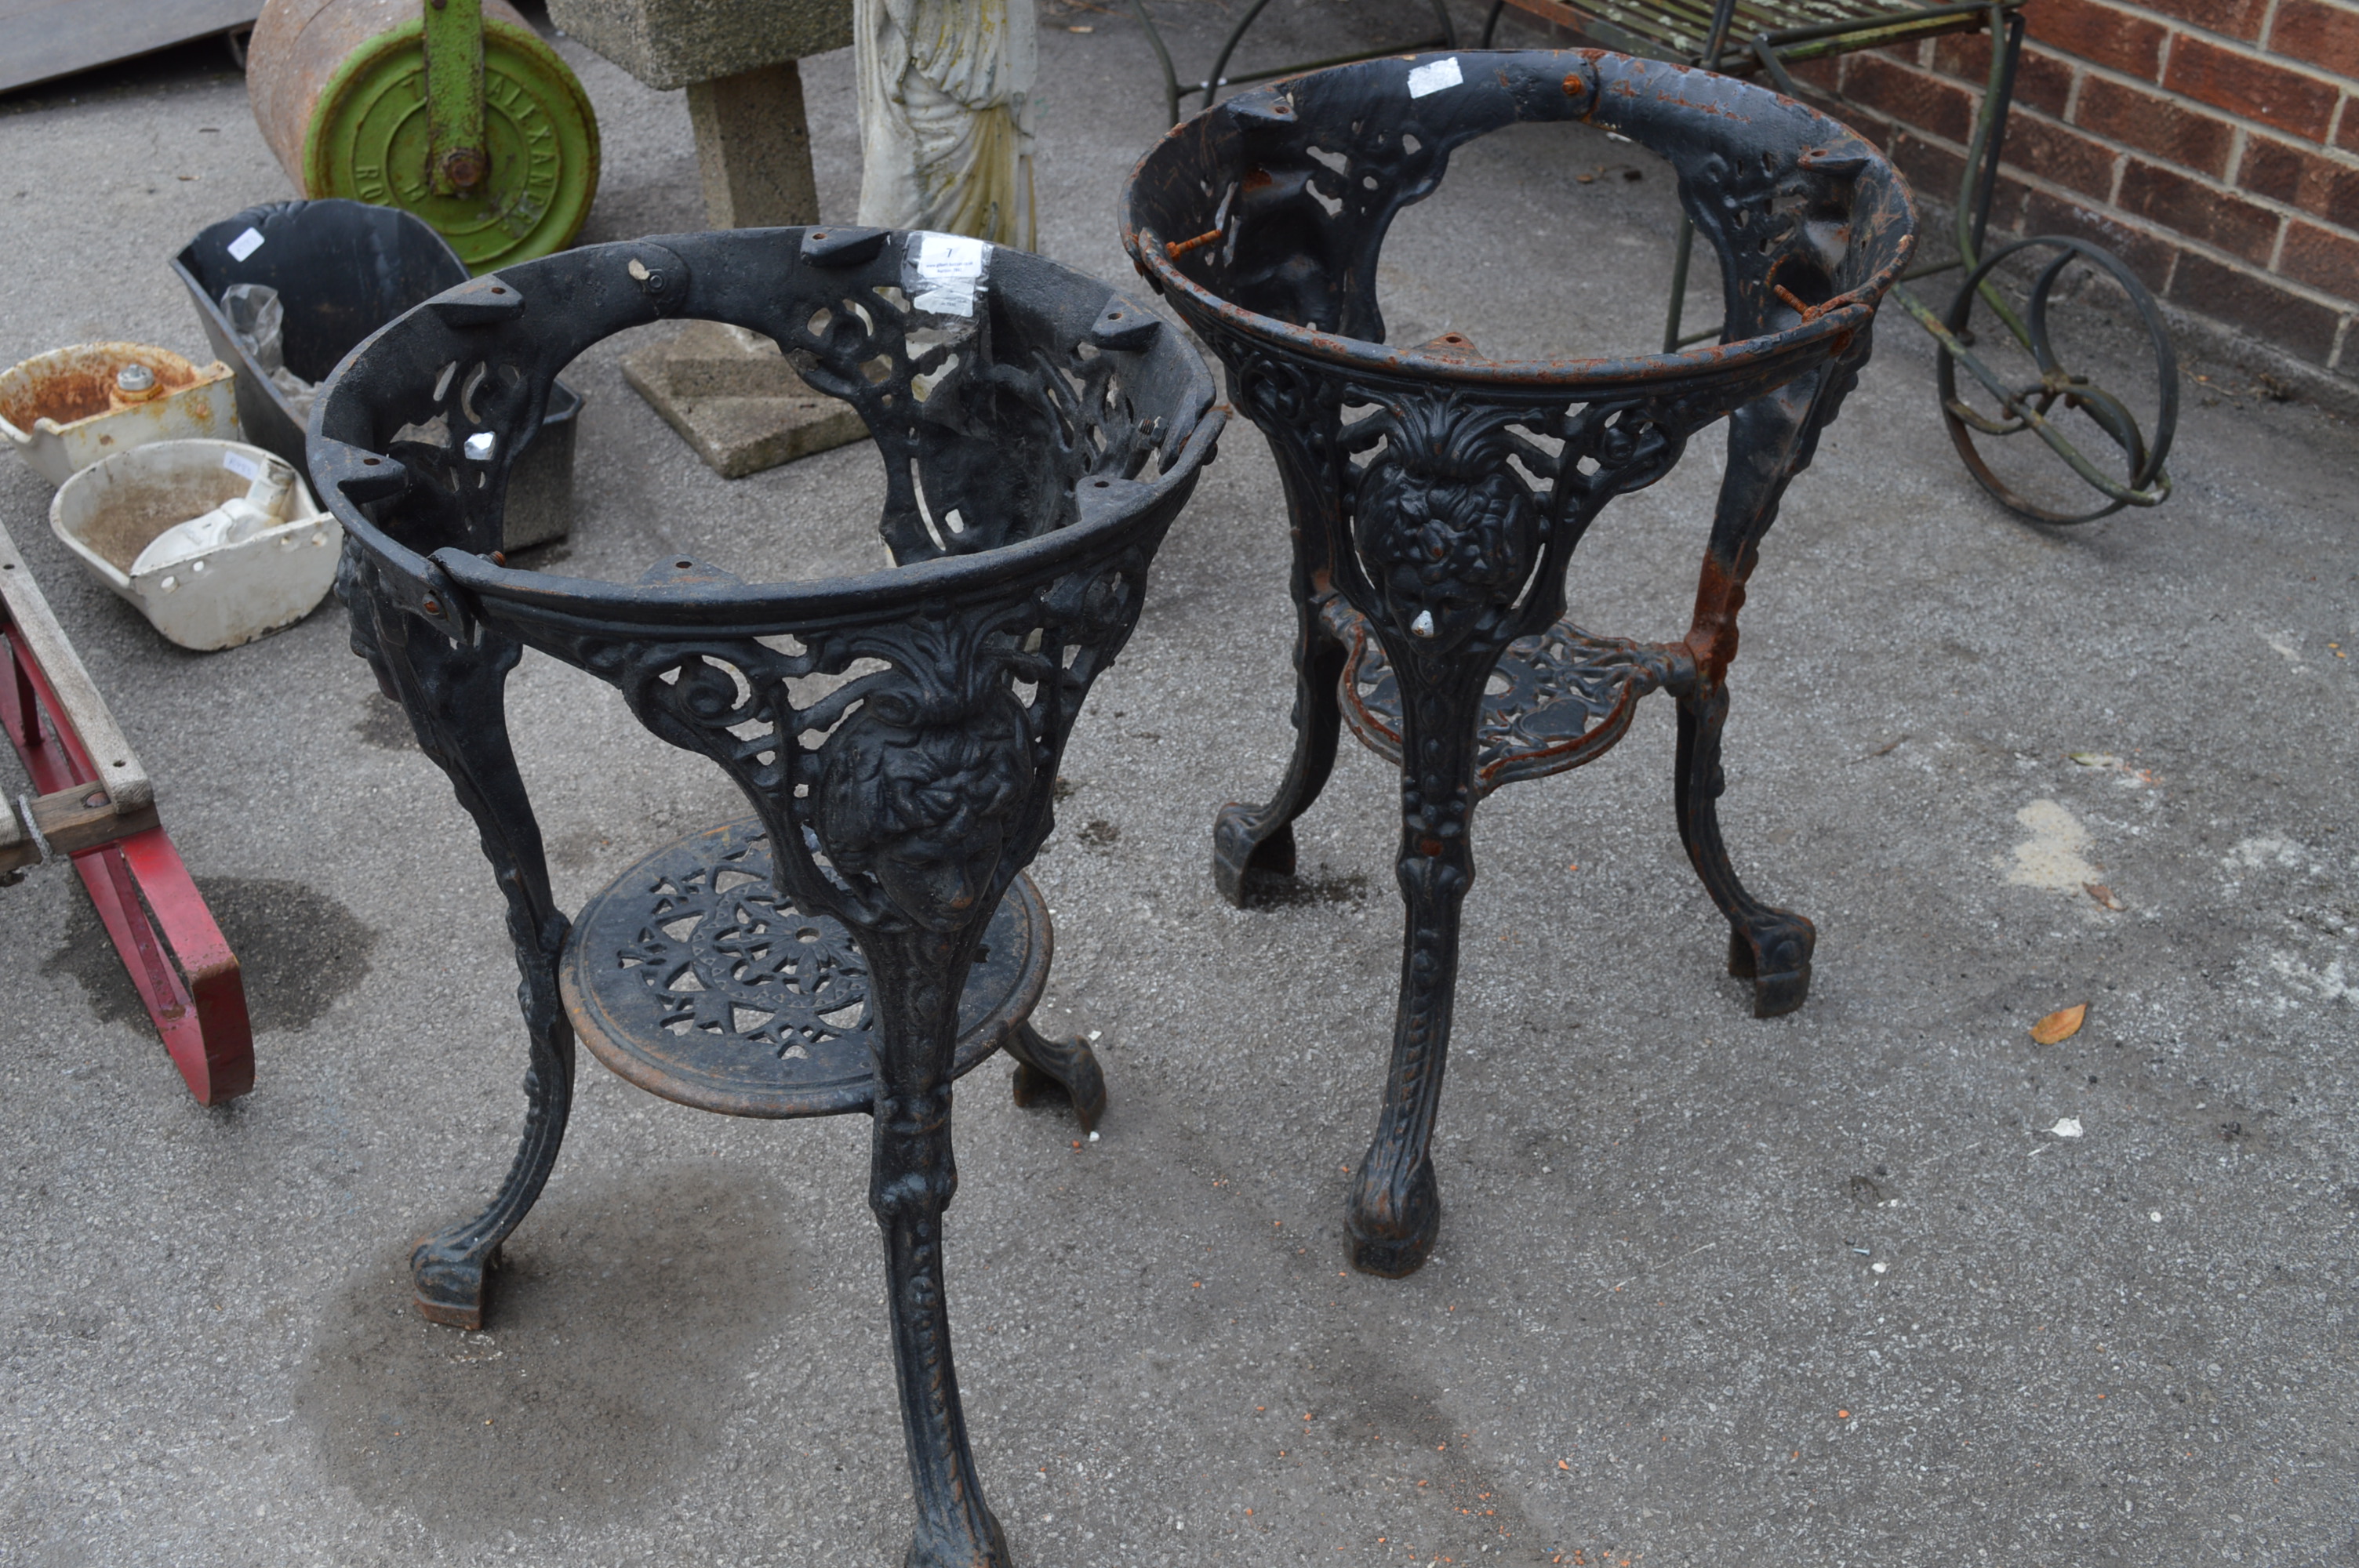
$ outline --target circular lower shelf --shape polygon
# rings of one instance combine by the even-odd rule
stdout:
[[[1485,691],[1477,740],[1474,785],[1479,796],[1512,781],[1544,776],[1583,765],[1610,750],[1628,730],[1637,700],[1658,686],[1661,676],[1644,644],[1590,634],[1567,622],[1510,643],[1501,655]],[[1343,719],[1358,740],[1397,765],[1401,761],[1403,724],[1398,680],[1381,644],[1364,618],[1338,598],[1325,608],[1326,622],[1344,643],[1347,660],[1337,688]]]
[[[867,1112],[874,1095],[869,1038],[874,1021],[866,965],[849,929],[830,916],[801,912],[774,892],[765,829],[750,817],[689,835],[641,860],[590,901],[573,927],[559,968],[563,1005],[582,1044],[618,1076],[665,1098],[724,1114],[768,1119]],[[954,1076],[979,1065],[1038,1002],[1050,964],[1051,933],[1048,910],[1027,877],[1018,876],[993,917],[962,995]]]

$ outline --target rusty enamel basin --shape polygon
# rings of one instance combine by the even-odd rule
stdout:
[[[201,368],[168,350],[143,344],[110,341],[71,346],[33,357],[0,373],[0,432],[53,487],[103,458],[154,441],[192,438],[234,438],[239,435],[233,371],[218,360]]]

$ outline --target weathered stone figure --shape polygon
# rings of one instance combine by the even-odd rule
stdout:
[[[965,235],[1029,250],[1036,242],[1030,94],[1038,69],[1034,0],[854,0],[854,27],[864,165],[858,222],[868,226],[931,230]]]

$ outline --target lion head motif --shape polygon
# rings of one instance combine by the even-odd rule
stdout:
[[[1441,404],[1409,404],[1369,419],[1386,437],[1386,449],[1360,477],[1354,499],[1353,542],[1384,605],[1399,630],[1437,653],[1455,647],[1512,604],[1527,579],[1545,538],[1540,509],[1507,461],[1511,450],[1503,431],[1512,413],[1465,406],[1453,398]]]
[[[952,705],[904,687],[874,694],[822,746],[815,825],[822,844],[839,870],[872,875],[898,912],[927,929],[946,933],[989,915],[983,904],[995,888],[1008,845],[1031,795],[1035,767],[1025,710],[1005,687],[974,691]]]

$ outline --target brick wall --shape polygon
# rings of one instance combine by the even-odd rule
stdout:
[[[2079,234],[2116,251],[2158,296],[2189,314],[2223,324],[2340,377],[2359,380],[2359,0],[2032,0],[1993,230]],[[1795,74],[1832,98],[1824,106],[1885,146],[1926,198],[1944,208],[1956,198],[1966,140],[1987,72],[1989,39],[1977,34],[1814,62]]]

